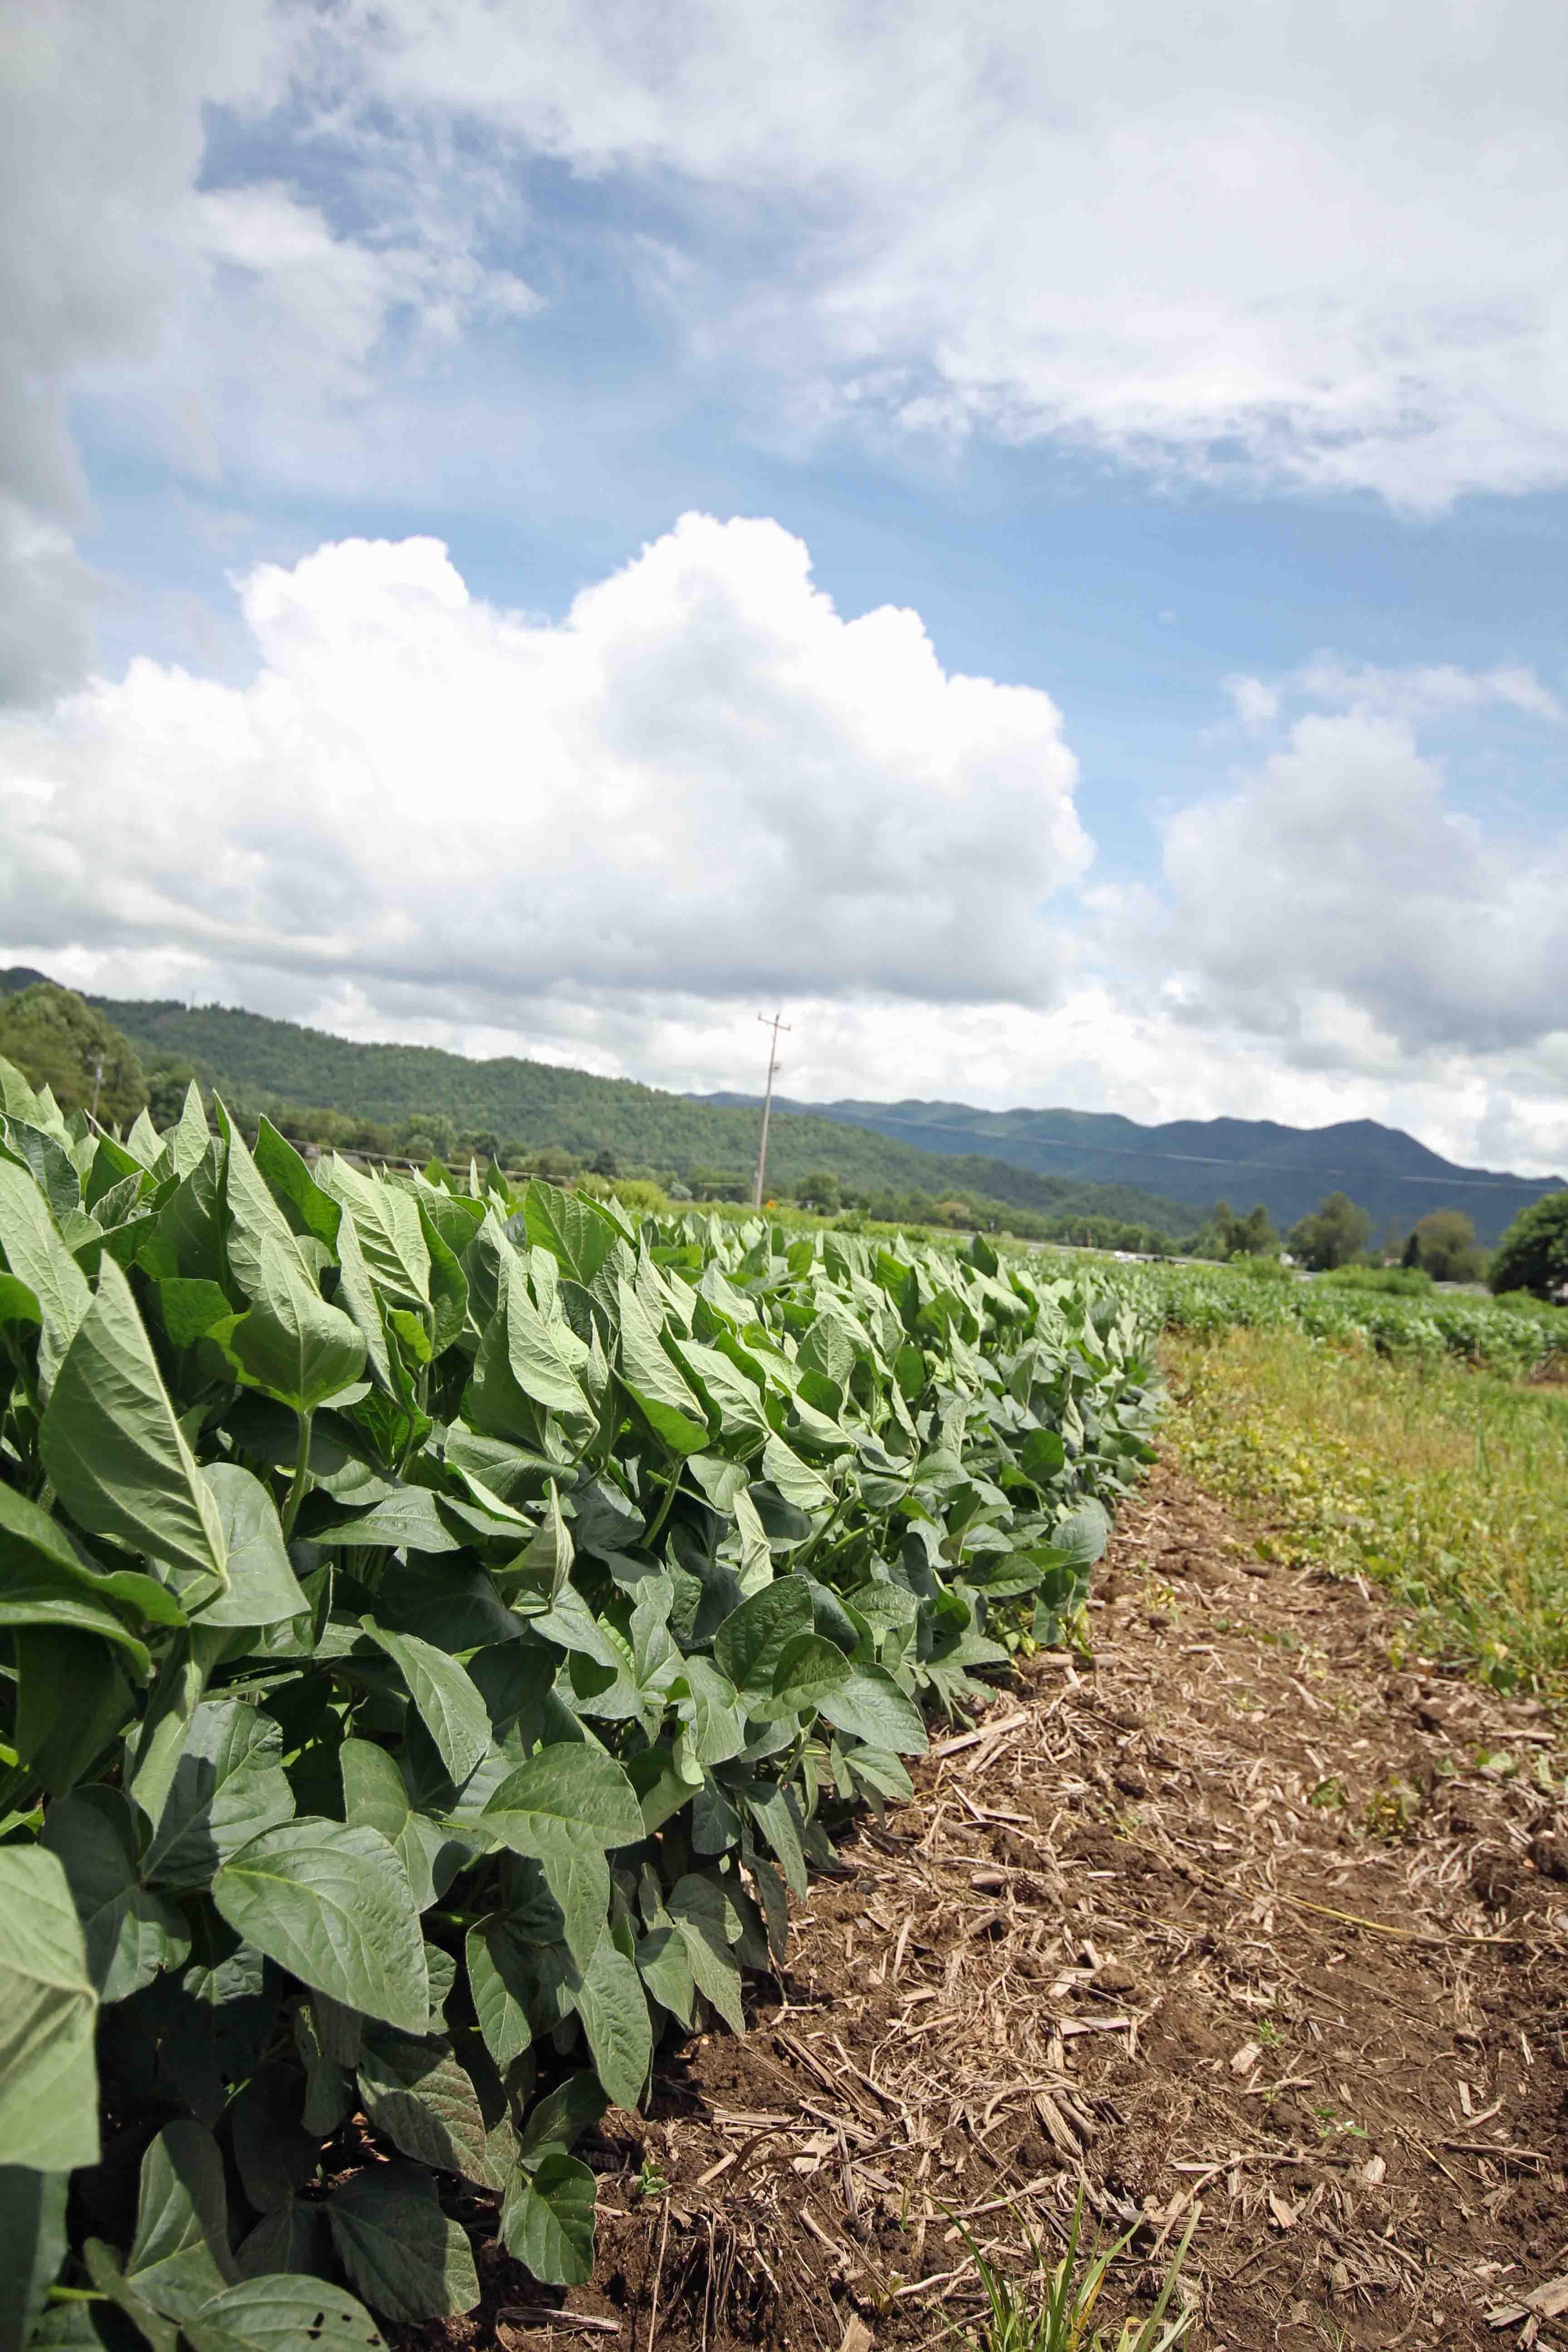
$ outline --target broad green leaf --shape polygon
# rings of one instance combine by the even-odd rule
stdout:
[[[1044,1486],[1064,1468],[1066,1459],[1065,1447],[1058,1431],[1045,1428],[1037,1428],[1027,1432],[1018,1448],[1018,1463],[1026,1475],[1037,1485]]]
[[[47,1810],[42,1841],[63,1866],[82,1928],[89,1973],[104,2002],[121,2000],[152,1981],[161,1969],[178,1965],[189,1955],[190,1933],[183,1915],[174,1906],[142,1885],[134,1847],[134,1825],[130,1805],[121,1792],[98,1785],[52,1802]]]
[[[493,2062],[502,2074],[532,2042],[529,2013],[531,1981],[521,1946],[508,1921],[499,1914],[468,1929],[465,1944],[467,1969],[477,2024]]]
[[[221,1286],[215,1280],[168,1276],[157,1283],[157,1303],[163,1328],[173,1346],[181,1349],[195,1345],[201,1339],[232,1324],[236,1310]]]
[[[587,2166],[563,2154],[550,2154],[530,2173],[520,2168],[510,2183],[501,2210],[500,2234],[507,2250],[543,2284],[556,2285],[580,2284],[593,2273],[596,2179]]]
[[[463,1330],[468,1316],[468,1286],[459,1261],[422,1200],[416,1202],[430,1265],[431,1342],[434,1355],[440,1356]]]
[[[492,1795],[479,1818],[483,1827],[515,1853],[532,1856],[567,1855],[584,1843],[605,1851],[640,1842],[644,1832],[636,1793],[623,1769],[602,1749],[560,1742],[542,1749],[506,1779]]]
[[[620,1952],[607,1933],[603,1935],[575,1994],[575,2004],[600,2080],[615,2105],[635,2110],[640,2100],[652,2060],[652,2028],[637,1967]]]
[[[529,1297],[519,1262],[513,1257],[504,1263],[504,1302],[508,1358],[512,1376],[525,1395],[552,1411],[590,1419],[594,1412],[576,1377],[569,1357],[559,1338],[561,1328],[546,1319]]]
[[[37,2171],[9,2164],[0,2167],[0,2352],[20,2352],[59,2272],[68,2245],[66,2220],[69,2177],[67,2173]]]
[[[1101,1559],[1109,1540],[1110,1522],[1102,1504],[1092,1498],[1086,1498],[1057,1523],[1049,1534],[1049,1545],[1062,1556],[1063,1564],[1085,1572]]]
[[[55,1226],[43,1195],[28,1174],[12,1161],[0,1157],[0,1246],[10,1271],[37,1299],[43,1321],[38,1354],[40,1382],[47,1394],[92,1300],[89,1285]]]
[[[254,1154],[255,1165],[290,1229],[297,1234],[310,1234],[335,1251],[342,1215],[342,1206],[316,1183],[305,1160],[264,1115],[260,1119]]]
[[[366,1349],[365,1370],[379,1390],[398,1403],[405,1402],[404,1384],[389,1347],[384,1317],[352,1216],[343,1214],[336,1240],[340,1271],[337,1298],[359,1331]]]
[[[0,1485],[0,1624],[47,1624],[97,1634],[123,1647],[139,1675],[148,1672],[148,1653],[133,1628],[148,1625],[178,1626],[185,1621],[178,1603],[155,1579],[130,1570],[100,1575],[82,1564],[58,1522],[7,1486]]]
[[[802,1578],[784,1576],[753,1594],[723,1622],[714,1638],[714,1663],[746,1699],[752,1696],[771,1699],[774,1676],[783,1655],[790,1643],[813,1631],[813,1609],[809,1584]]]
[[[282,1244],[297,1271],[302,1273],[305,1262],[295,1250],[293,1228],[279,1206],[237,1129],[233,1124],[220,1100],[215,1097],[215,1114],[224,1143],[224,1198],[227,1212],[226,1254],[232,1276],[244,1295],[255,1300],[267,1286],[267,1276],[262,1263],[268,1241]]]
[[[384,2352],[384,2341],[364,2306],[344,2288],[309,2276],[270,2275],[250,2277],[226,2289],[184,2324],[183,2333],[195,2352]]]
[[[845,1681],[820,1700],[820,1709],[826,1720],[871,1747],[906,1755],[924,1754],[927,1745],[925,1727],[918,1708],[883,1667],[870,1664],[853,1667]]]
[[[616,1229],[592,1206],[575,1195],[561,1191],[536,1178],[528,1184],[524,1198],[524,1219],[529,1244],[550,1251],[565,1273],[585,1286],[592,1282],[615,1245]]]
[[[491,2174],[487,2161],[485,2120],[473,2083],[446,2041],[374,2032],[365,2034],[356,2079],[366,2116],[403,2155],[492,2189],[502,2186]]]
[[[681,1671],[689,1696],[679,1704],[679,1714],[686,1724],[690,1754],[698,1764],[710,1767],[738,1756],[745,1743],[743,1713],[733,1685],[707,1660],[697,1654],[686,1659]]]
[[[649,1994],[689,2030],[694,2025],[696,1983],[682,1932],[674,1923],[656,1927],[639,1940],[637,1948],[637,1967]]]
[[[142,2160],[135,2238],[125,2269],[126,2283],[163,2316],[182,2320],[198,2311],[235,2279],[236,2272],[227,2239],[226,2203],[222,2158],[211,2134],[197,2122],[179,2121],[165,2126],[151,2143]]]
[[[335,1155],[324,1172],[329,1191],[351,1213],[369,1274],[390,1298],[420,1306],[429,1305],[430,1264],[416,1197],[399,1186],[363,1175]]]
[[[622,1277],[616,1286],[619,1318],[618,1370],[626,1385],[671,1451],[683,1454],[704,1450],[710,1443],[707,1418],[702,1403],[661,1345],[656,1327],[634,1287]]]
[[[195,1709],[142,1860],[142,1871],[150,1881],[181,1887],[205,1886],[222,1864],[257,1837],[292,1820],[294,1795],[282,1768],[282,1734],[277,1722],[262,1710],[234,1698],[204,1700]]]
[[[273,2062],[258,2067],[229,2110],[233,2152],[247,2200],[260,2213],[288,2210],[297,2193],[314,2179],[322,2158],[317,2137],[304,2127],[301,2112],[305,2085],[297,2068]]]
[[[725,1899],[712,1882],[693,1873],[680,1878],[667,1898],[667,1907],[679,1933],[697,1988],[710,2001],[735,2033],[744,2032],[740,1967],[729,1942]]]
[[[367,1618],[363,1629],[396,1664],[408,1689],[413,1705],[430,1733],[452,1781],[460,1787],[469,1777],[490,1746],[490,1723],[482,1697],[460,1663],[417,1636],[392,1633]]]
[[[83,2245],[83,2261],[93,2288],[129,2319],[141,2338],[153,2352],[178,2352],[180,2335],[174,2323],[159,2313],[124,2277],[120,2256],[100,2240],[89,2236]],[[104,2339],[94,2333],[92,2343],[100,2345]]]
[[[306,2293],[314,2291],[318,2298],[308,2306],[311,2318],[320,2312],[320,2282],[332,2268],[324,2204],[294,2200],[287,2206],[267,2213],[237,2247],[236,2260],[242,2280],[264,2280],[271,2287],[283,2283],[275,2273],[306,2273],[301,2283]],[[323,2129],[331,2130],[354,2099],[345,2076],[345,2106]],[[226,2352],[226,2347],[213,2344],[210,2352]],[[187,2335],[201,2324],[199,2319],[188,2325]]]
[[[27,1623],[16,1627],[12,1638],[18,1688],[15,1736],[18,1755],[51,1794],[58,1797],[94,1768],[135,1710],[135,1694],[124,1673],[124,1654],[97,1636],[50,1624]]]
[[[226,1863],[214,1880],[213,1897],[221,1915],[236,1931],[282,1967],[332,1999],[409,2032],[423,2033],[428,2022],[428,1979],[419,1918],[405,1874],[388,1842],[369,1829],[309,1818],[262,1833]]]
[[[786,1502],[807,1513],[831,1507],[834,1499],[832,1488],[778,1436],[771,1436],[763,1451],[763,1471]]]
[[[218,1508],[174,1414],[125,1276],[111,1259],[104,1258],[97,1294],[79,1327],[56,1381],[40,1428],[40,1447],[47,1472],[66,1509],[82,1528],[148,1556],[171,1570],[184,1597],[196,1601],[227,1586],[226,1549]]]
[[[393,2322],[410,2323],[470,2311],[479,2299],[479,2284],[466,2231],[442,2212],[429,2172],[416,2164],[401,2161],[377,2165],[356,2173],[334,2189],[326,2208],[337,2252],[353,2283],[374,2310]]]
[[[810,1633],[796,1635],[786,1643],[774,1666],[772,1691],[765,1696],[748,1688],[743,1700],[748,1715],[758,1720],[775,1721],[812,1713],[847,1681],[850,1665],[842,1649],[821,1634]]]
[[[519,2139],[519,2154],[525,2165],[550,2155],[567,2153],[584,2131],[601,2119],[610,2101],[594,2072],[574,2073],[531,2107]]]
[[[193,1079],[187,1088],[179,1120],[163,1137],[161,1149],[170,1173],[183,1180],[204,1160],[211,1139],[199,1087]]]
[[[179,1635],[164,1654],[144,1712],[127,1740],[128,1760],[123,1777],[126,1789],[149,1824],[160,1819],[172,1789],[206,1679],[206,1658],[199,1654],[191,1633]]]
[[[611,1895],[611,1878],[605,1855],[597,1843],[578,1832],[568,1843],[542,1854],[541,1865],[547,1885],[562,1915],[563,1940],[578,1970],[587,1969],[603,1935]],[[639,1835],[643,1826],[639,1807],[638,1819]]]
[[[225,1541],[229,1588],[198,1611],[202,1627],[269,1625],[304,1614],[310,1606],[290,1569],[277,1509],[261,1482],[237,1464],[220,1462],[210,1465],[203,1475],[216,1502]]]
[[[268,1234],[259,1244],[252,1276],[253,1306],[233,1325],[226,1349],[249,1379],[298,1412],[309,1412],[358,1380],[365,1364],[365,1341],[351,1317],[322,1300],[304,1276],[291,1243]]]

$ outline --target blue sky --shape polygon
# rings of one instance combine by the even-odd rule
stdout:
[[[1568,311],[1562,13],[1540,1],[1214,12],[1176,27],[1146,0],[1118,0],[1053,28],[1026,5],[601,5],[498,10],[482,0],[171,0],[163,9],[23,0],[9,58],[0,551],[0,919],[5,952],[106,990],[221,997],[351,1031],[540,1055],[683,1086],[750,1084],[757,1005],[782,999],[795,1019],[792,1094],[921,1094],[1177,1115],[1385,1118],[1459,1156],[1542,1171],[1568,1163],[1568,794],[1564,791]]]

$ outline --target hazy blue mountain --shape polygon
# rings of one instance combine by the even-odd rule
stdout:
[[[1408,1134],[1367,1119],[1310,1129],[1228,1118],[1146,1126],[1114,1114],[1090,1113],[1058,1108],[990,1112],[960,1103],[906,1100],[890,1103],[847,1099],[825,1104],[790,1103],[790,1109],[862,1127],[924,1151],[981,1155],[1083,1182],[1119,1182],[1139,1186],[1199,1209],[1222,1197],[1243,1211],[1260,1200],[1281,1227],[1293,1223],[1330,1191],[1342,1190],[1370,1211],[1380,1232],[1386,1222],[1406,1227],[1436,1207],[1458,1207],[1472,1216],[1480,1240],[1493,1241],[1520,1208],[1549,1191],[1564,1189],[1564,1178],[1530,1179],[1451,1163]],[[721,1094],[702,1099],[736,1106],[754,1098]]]

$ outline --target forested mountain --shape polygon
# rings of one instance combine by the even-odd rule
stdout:
[[[1451,1163],[1405,1132],[1367,1119],[1313,1129],[1227,1118],[1144,1126],[1122,1117],[1052,1108],[990,1112],[960,1103],[906,1100],[892,1103],[846,1099],[825,1104],[791,1104],[792,1109],[865,1129],[927,1152],[973,1154],[1078,1181],[1132,1184],[1199,1210],[1222,1196],[1239,1208],[1261,1202],[1285,1231],[1329,1192],[1342,1190],[1371,1213],[1377,1232],[1389,1225],[1404,1231],[1433,1208],[1454,1208],[1470,1214],[1482,1243],[1493,1242],[1521,1207],[1564,1184],[1564,1178],[1528,1179]],[[704,1099],[740,1106],[751,1097],[727,1094]]]
[[[399,1129],[433,1115],[462,1131],[485,1131],[503,1142],[559,1145],[585,1158],[607,1150],[620,1160],[687,1174],[695,1169],[746,1171],[755,1164],[759,1127],[757,1109],[698,1100],[637,1084],[512,1057],[476,1060],[431,1047],[350,1042],[320,1031],[235,1008],[91,997],[135,1047],[149,1075],[170,1063],[185,1066],[207,1085],[229,1082],[292,1104],[339,1111]],[[1075,1177],[1016,1168],[973,1151],[941,1154],[815,1113],[775,1115],[770,1137],[769,1178],[783,1188],[824,1170],[858,1192],[916,1191],[936,1197],[973,1193],[1050,1218],[1069,1216],[1141,1223],[1175,1237],[1197,1221],[1171,1201],[1119,1180],[1087,1184]],[[16,967],[0,973],[0,993],[15,992],[47,976]]]

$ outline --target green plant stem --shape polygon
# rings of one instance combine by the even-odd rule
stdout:
[[[300,1444],[296,1466],[281,1516],[282,1533],[286,1541],[289,1538],[301,1504],[309,1486],[310,1475],[309,1464],[313,1412],[308,1410],[299,1413]]]

